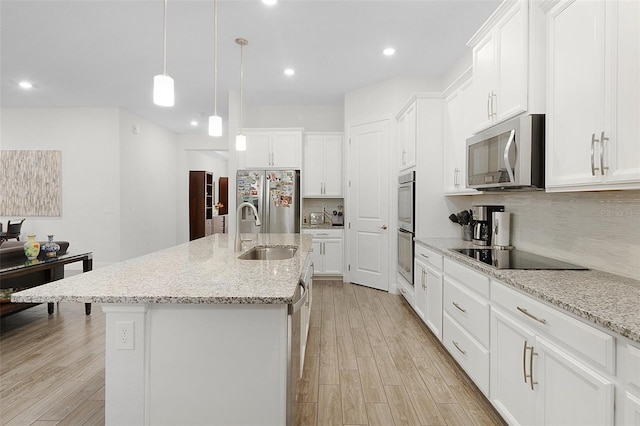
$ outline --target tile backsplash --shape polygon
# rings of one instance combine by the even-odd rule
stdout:
[[[513,192],[473,196],[471,200],[472,204],[502,204],[511,214],[511,244],[520,249],[620,275],[640,280],[640,191],[609,191],[573,193]]]

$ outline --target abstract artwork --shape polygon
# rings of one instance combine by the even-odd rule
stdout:
[[[61,216],[61,162],[62,152],[50,150],[2,150],[0,154],[0,216],[6,217],[17,216]]]

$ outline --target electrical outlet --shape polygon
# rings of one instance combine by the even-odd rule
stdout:
[[[134,321],[116,321],[116,349],[121,350],[134,350]]]

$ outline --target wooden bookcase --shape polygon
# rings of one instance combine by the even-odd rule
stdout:
[[[213,173],[205,171],[190,171],[189,180],[189,218],[190,240],[201,238],[212,234],[212,224],[214,205],[214,182]]]

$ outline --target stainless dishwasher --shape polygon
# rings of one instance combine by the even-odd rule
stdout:
[[[300,381],[302,374],[302,339],[306,339],[303,329],[306,327],[303,308],[306,304],[308,299],[310,286],[313,273],[313,265],[309,264],[310,260],[310,256],[293,297],[293,302],[288,307],[288,348],[287,377],[287,425],[292,425],[294,420],[298,402],[297,397],[298,382]]]

